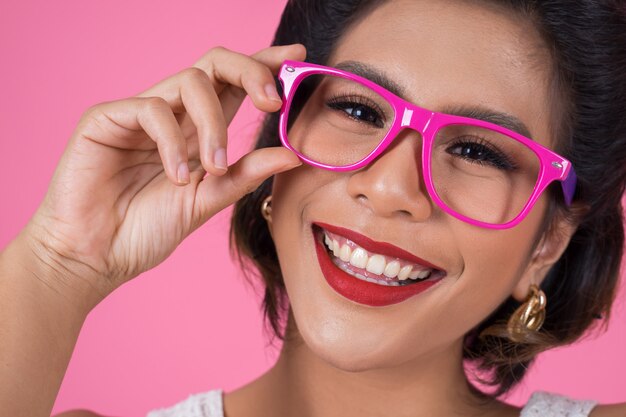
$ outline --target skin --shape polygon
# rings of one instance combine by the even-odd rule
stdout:
[[[250,57],[218,47],[211,49],[191,67],[165,79],[136,96],[94,105],[85,111],[70,139],[55,171],[43,201],[24,229],[0,253],[0,356],[3,360],[0,375],[0,414],[15,416],[49,416],[83,323],[91,310],[118,287],[166,259],[184,238],[218,212],[257,187],[270,175],[302,164],[292,152],[281,147],[252,151],[225,169],[219,169],[213,161],[215,149],[227,145],[226,127],[247,95],[260,111],[277,111],[281,103],[267,95],[267,85],[276,93],[272,75],[285,59],[303,59],[306,53],[301,45],[265,48]]]
[[[540,283],[548,267],[564,249],[570,230],[534,248],[535,238],[547,205],[543,197],[525,220],[515,228],[498,231],[479,228],[450,217],[431,202],[419,176],[420,134],[406,130],[386,152],[365,169],[340,173],[322,170],[306,165],[274,176],[271,229],[299,335],[294,341],[287,341],[276,366],[252,386],[226,394],[226,409],[232,416],[256,414],[251,410],[242,411],[234,403],[259,390],[254,401],[261,401],[262,414],[272,410],[277,415],[340,416],[489,415],[519,415],[518,409],[499,402],[477,405],[465,385],[461,359],[462,337],[511,295],[522,301],[531,283]],[[410,93],[407,100],[436,111],[452,104],[479,104],[517,116],[541,145],[551,146],[548,93],[549,59],[535,31],[506,13],[457,2],[394,1],[377,9],[345,34],[329,61],[329,67],[348,60],[361,61],[380,70]],[[440,284],[399,304],[378,308],[357,304],[335,293],[326,282],[319,268],[310,227],[312,221],[320,221],[353,229],[376,240],[389,242],[445,269],[449,274]],[[390,32],[388,22],[394,22],[394,30]]]
[[[227,143],[227,127],[246,95],[261,111],[277,111],[282,103],[270,97],[276,94],[273,77],[284,59],[303,60],[307,52],[299,45],[266,48],[249,57],[220,47],[212,48],[194,64],[133,97],[96,104],[83,114],[58,164],[43,201],[25,228],[0,254],[0,414],[15,416],[49,416],[81,328],[89,312],[115,289],[166,259],[183,239],[217,213],[275,174],[272,231],[293,312],[287,329],[293,337],[285,343],[275,366],[256,380],[223,396],[226,417],[280,416],[477,415],[517,416],[520,410],[497,401],[478,405],[462,382],[460,341],[465,334],[510,295],[522,302],[531,283],[539,283],[565,247],[574,227],[558,221],[552,235],[538,233],[547,202],[542,198],[524,222],[512,230],[498,231],[482,229],[454,220],[431,203],[421,186],[416,158],[420,135],[407,131],[370,166],[357,172],[334,173],[302,165],[293,152],[281,147],[254,150],[222,170],[213,159]],[[435,111],[449,104],[479,103],[519,117],[541,144],[550,145],[546,56],[533,29],[505,13],[462,3],[398,0],[375,11],[348,31],[331,57],[330,66],[349,59],[374,65],[412,93],[407,99]],[[390,307],[372,308],[341,298],[326,285],[315,259],[310,224],[315,219],[351,228],[378,240],[390,242],[445,268],[449,276],[432,290]],[[592,417],[624,415],[626,404],[595,407]],[[100,416],[85,410],[73,410],[58,416]]]

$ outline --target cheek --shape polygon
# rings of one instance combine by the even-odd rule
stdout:
[[[314,249],[310,224],[311,207],[329,199],[318,196],[320,189],[324,189],[329,180],[328,174],[322,170],[304,164],[299,167],[286,172],[275,175],[272,190],[272,223],[271,227],[272,235],[285,281],[299,279],[298,275],[302,275],[306,269],[302,269],[303,257],[307,256],[307,264],[313,261]]]
[[[450,262],[458,266],[447,282],[428,296],[382,310],[366,309],[339,298],[325,282],[318,265],[309,223],[314,218],[345,218],[346,214],[341,212],[341,198],[348,198],[340,177],[335,173],[303,165],[297,169],[275,175],[272,192],[272,231],[289,299],[298,329],[306,344],[320,357],[342,369],[353,370],[398,364],[430,351],[440,349],[457,340],[491,313],[509,296],[522,271],[543,211],[540,205],[516,228],[498,231],[477,228],[449,218],[445,226],[434,223],[423,226],[438,237],[432,239],[433,244],[449,255]]]
[[[315,173],[312,167],[304,164],[301,166],[274,176],[272,190],[272,230],[277,243],[283,240],[281,237],[287,236],[296,232],[299,228],[299,223],[301,223],[302,213],[306,200],[314,188],[308,186],[315,183]]]
[[[521,224],[511,229],[499,230],[457,230],[455,234],[459,252],[463,259],[463,269],[454,285],[454,290],[450,292],[447,302],[459,314],[454,314],[461,320],[466,320],[472,327],[490,314],[503,302],[509,297],[518,282],[527,271],[529,255],[533,245],[535,234],[541,222],[544,210],[540,203]]]
[[[347,176],[303,163],[300,167],[274,175],[272,190],[272,206],[273,230],[283,236],[299,234],[305,220],[309,223],[312,219],[305,216],[332,216],[327,218],[337,217],[332,205],[328,205],[328,201],[337,201],[347,198],[345,183]]]

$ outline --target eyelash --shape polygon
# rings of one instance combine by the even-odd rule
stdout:
[[[348,117],[358,122],[370,125],[373,125],[379,128],[383,127],[386,119],[384,111],[374,102],[366,97],[355,95],[343,95],[337,94],[334,95],[326,101],[326,105],[332,109],[340,110]],[[375,113],[377,119],[381,121],[382,125],[360,119],[345,112],[345,109],[349,107],[353,108],[360,105]]]
[[[332,109],[339,110],[346,116],[360,123],[371,125],[381,128],[384,126],[385,117],[384,112],[378,105],[371,100],[365,97],[357,95],[343,95],[337,94],[326,100],[326,105]],[[488,165],[502,170],[513,171],[518,168],[514,161],[492,144],[485,138],[478,136],[464,136],[457,139],[446,149],[449,150],[460,147],[471,147],[473,151],[477,150],[486,154],[486,160],[480,160],[459,153],[448,152],[457,155],[467,162],[473,164],[477,164],[483,166]],[[346,112],[346,108],[354,108],[359,105],[366,107],[369,111],[373,111],[377,119],[382,121],[382,125],[360,119]]]
[[[447,152],[459,156],[469,163],[483,165],[490,165],[498,169],[509,171],[514,171],[519,167],[505,154],[498,149],[485,138],[477,136],[464,136],[455,140],[447,149],[447,151],[460,147],[472,147],[472,150],[477,150],[484,152],[488,152],[487,156],[487,160],[482,160],[471,158],[460,153]]]

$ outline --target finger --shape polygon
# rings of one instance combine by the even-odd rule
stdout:
[[[215,48],[201,60],[194,65],[206,71],[211,78],[220,99],[227,124],[231,121],[245,97],[249,95],[255,107],[262,111],[271,112],[279,110],[282,102],[277,92],[273,73],[277,71],[284,59],[301,57],[304,48],[300,45],[290,45],[267,48],[254,55],[262,57],[263,62],[249,56],[229,50],[223,47]]]
[[[198,140],[201,160],[205,169],[213,175],[221,175],[226,171],[218,165],[226,167],[227,127],[246,95],[250,95],[255,106],[263,111],[277,111],[282,103],[278,96],[272,72],[276,72],[285,59],[303,59],[306,52],[301,44],[270,47],[257,52],[253,58],[221,47],[214,48],[192,67],[170,77],[136,96],[141,98],[152,96],[163,98],[174,112],[188,112],[198,131]],[[218,92],[224,93],[223,97],[215,98]],[[185,167],[181,165],[181,173],[185,174]],[[202,75],[203,70],[207,78]]]
[[[304,60],[306,56],[306,48],[301,44],[293,44],[284,46],[274,46],[260,50],[250,57],[254,59],[268,67],[272,74],[277,74],[280,67],[285,59],[295,60]],[[219,95],[227,124],[231,122],[241,105],[246,94],[244,89],[231,85],[226,85]],[[279,96],[275,84],[274,77],[269,81],[265,80],[266,83],[263,87],[264,91],[269,94]]]
[[[249,56],[221,47],[213,49],[208,59],[195,66],[204,70],[210,77],[217,93],[220,97],[225,88],[235,87],[240,90],[233,95],[242,100],[248,94],[256,107],[263,111],[274,111],[280,107],[281,102],[280,97],[276,94],[269,95],[265,88],[266,84],[274,83],[272,74],[267,67]]]
[[[302,164],[296,154],[283,147],[269,147],[255,150],[245,155],[229,167],[228,172],[220,177],[206,176],[197,188],[194,211],[195,218],[193,223],[199,225],[203,223],[215,214],[255,189],[266,179],[276,173],[291,169]]]
[[[255,53],[251,57],[264,64],[270,69],[273,74],[277,73],[284,60],[296,60],[303,61],[306,57],[306,48],[301,44],[297,43],[283,46],[274,46],[262,49]]]
[[[207,74],[200,69],[192,67],[180,72],[180,101],[189,115],[197,129],[197,135],[201,161],[205,170],[213,175],[222,175],[227,169],[226,155],[227,137],[227,126],[219,99]],[[180,105],[175,102],[175,106]]]
[[[179,125],[168,103],[163,99],[159,97],[157,98],[145,98],[137,115],[137,120],[146,133],[155,141],[162,159],[165,170],[169,178],[177,185],[184,185],[190,182],[189,173],[187,147],[186,142]]]
[[[220,96],[225,87],[232,84],[235,91],[239,88],[239,92],[232,93],[240,102],[245,97],[246,93],[250,94],[255,105],[266,111],[276,111],[280,106],[277,101],[268,98],[265,87],[269,84],[276,92],[273,73],[277,73],[282,62],[286,59],[303,60],[307,54],[303,45],[299,44],[282,46],[274,46],[262,49],[251,57],[222,47],[213,48],[200,58],[192,67],[201,69],[208,75],[213,84],[216,94]],[[161,81],[144,91],[134,97],[162,97],[177,111],[180,104],[177,74]],[[249,76],[243,77],[242,72],[253,75],[260,74],[263,82],[259,85],[250,82],[250,87],[246,89],[242,80],[246,80],[247,85]]]
[[[175,184],[183,185],[189,182],[189,173],[187,163],[187,146],[179,125],[171,109],[166,101],[159,97],[149,97],[141,98],[133,97],[127,99],[102,103],[91,109],[89,117],[96,121],[96,125],[102,125],[104,120],[109,124],[113,124],[111,130],[116,127],[126,131],[145,131],[148,137],[156,143],[166,174]],[[124,135],[111,134],[107,136],[105,143],[103,139],[97,140],[108,146],[113,146],[125,149],[140,149],[146,146],[139,143],[134,143]]]

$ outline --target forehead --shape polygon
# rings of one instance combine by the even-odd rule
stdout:
[[[540,37],[531,23],[512,12],[472,1],[394,0],[383,4],[350,28],[339,42],[329,60],[329,65],[333,66],[343,61],[360,61],[377,68],[406,91],[406,99],[436,112],[454,105],[468,106],[475,105],[513,115],[523,121],[536,141],[549,144],[549,97],[550,57]]]

